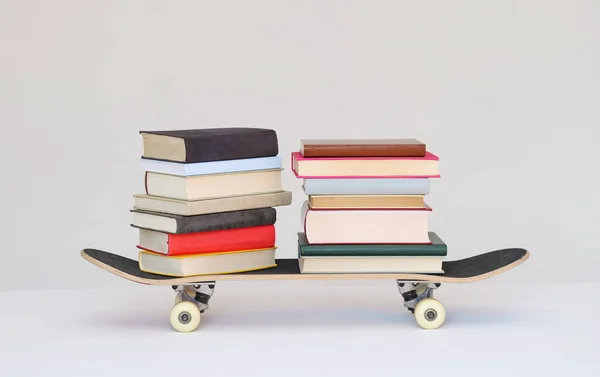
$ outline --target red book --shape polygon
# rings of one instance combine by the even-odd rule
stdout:
[[[267,225],[265,226],[259,226],[199,232],[180,234],[172,234],[146,229],[139,229],[140,233],[138,248],[144,250],[172,256],[183,255],[200,254],[270,248],[275,248],[275,225]]]

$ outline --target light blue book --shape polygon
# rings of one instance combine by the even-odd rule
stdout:
[[[141,158],[141,167],[146,171],[181,176],[189,176],[213,174],[227,173],[273,169],[282,169],[282,158],[278,156],[267,157],[242,159],[216,161],[193,163],[181,163]]]
[[[428,195],[430,190],[430,182],[429,178],[368,178],[364,179],[360,178],[342,179],[327,178],[329,179],[304,179],[303,189],[306,195]]]

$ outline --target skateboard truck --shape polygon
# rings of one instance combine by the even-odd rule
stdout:
[[[404,305],[409,311],[415,315],[415,319],[422,328],[438,328],[445,319],[445,310],[440,302],[433,298],[433,291],[439,287],[442,283],[437,283],[417,281],[410,281],[396,280],[399,291],[404,300]]]
[[[193,301],[198,305],[201,313],[207,310],[209,306],[208,303],[214,292],[216,282],[212,281],[213,282],[205,282],[197,284],[189,285],[173,285],[172,287],[175,292],[177,292],[176,303],[182,301],[182,300]]]
[[[204,313],[209,308],[209,301],[213,294],[216,282],[212,281],[210,282],[205,282],[189,285],[173,285],[172,288],[177,294],[175,301],[177,303],[185,300],[194,302],[199,306],[200,313]]]

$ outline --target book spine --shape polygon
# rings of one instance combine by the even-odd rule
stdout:
[[[262,170],[279,169],[283,168],[281,156],[272,156],[270,157],[247,158],[197,163],[189,164],[185,164],[185,170],[184,174],[187,176],[206,174],[232,173],[237,172]]]
[[[276,222],[277,212],[273,207],[268,208],[262,208],[216,213],[211,213],[203,215],[182,217],[176,218],[176,233],[179,234],[241,228],[243,228],[272,225]]]
[[[245,209],[250,209],[266,207],[277,207],[291,204],[293,194],[289,191],[274,192],[276,193],[251,195],[235,197],[221,198],[198,201],[193,201],[185,204],[189,213],[203,213],[224,212]]]
[[[427,178],[410,178],[406,179],[394,178],[360,179],[320,179],[305,179],[302,187],[306,195],[426,195],[430,193],[430,180]]]
[[[253,158],[277,156],[279,152],[277,135],[275,131],[271,130],[249,134],[230,134],[222,136],[218,136],[202,138],[184,138],[186,153],[185,163],[190,163]]]
[[[144,186],[146,195],[149,195],[148,186],[148,172],[147,170],[144,174]]]
[[[169,234],[169,249],[167,255],[175,256],[178,255],[186,255],[254,249],[271,248],[275,246],[275,229],[274,225],[240,228],[181,234]]]
[[[324,157],[424,157],[426,153],[426,146],[423,144],[417,144],[413,145],[304,145],[303,150],[303,156],[308,158],[313,157],[319,158]]]
[[[348,246],[346,247],[332,248],[313,246],[308,247],[304,246],[299,246],[299,252],[301,256],[325,256],[329,257],[344,256],[447,256],[447,248],[442,246],[422,245],[423,246],[431,246],[427,248],[419,248],[418,245],[408,245],[407,243],[405,248],[391,247],[387,248],[383,247],[379,248],[366,245],[364,247]]]
[[[306,209],[306,201],[302,208],[304,225],[303,230],[309,244],[329,245],[334,244],[342,245],[395,244],[409,245],[413,244],[432,245],[427,229],[427,223],[431,208],[428,206],[424,208],[416,208],[408,210],[371,210],[361,209],[357,210],[335,209]]]

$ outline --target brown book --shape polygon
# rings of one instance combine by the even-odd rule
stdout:
[[[414,139],[308,139],[306,140],[301,140],[301,152],[304,157],[308,158],[331,157],[424,157],[426,153],[426,145],[418,140]]]

